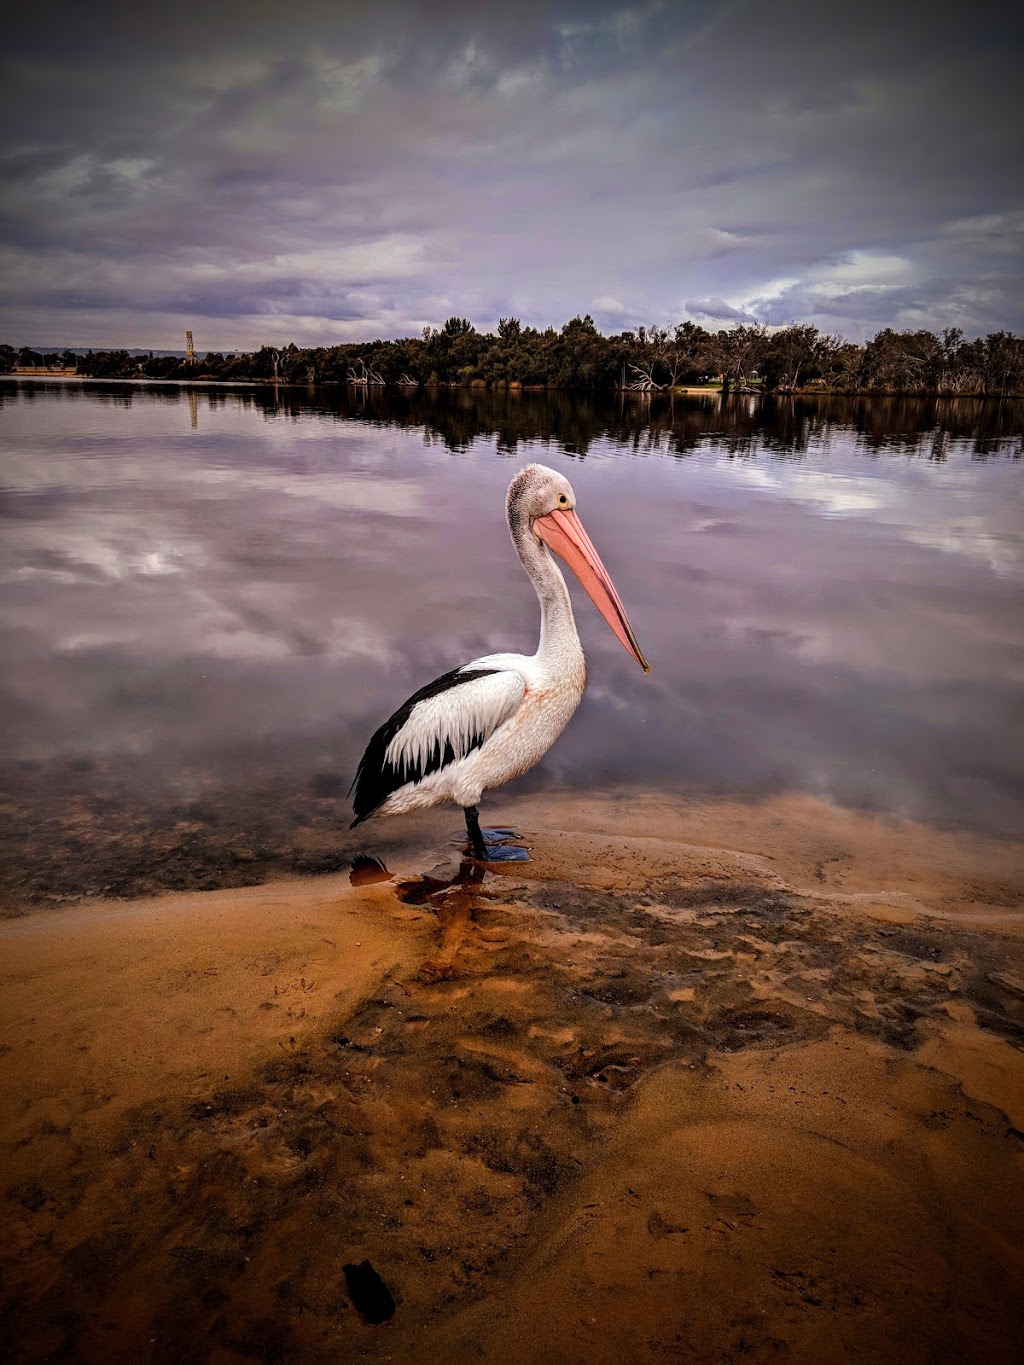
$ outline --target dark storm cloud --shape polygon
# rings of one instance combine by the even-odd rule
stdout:
[[[800,0],[771,5],[711,0],[689,4],[374,4],[219,5],[202,12],[124,4],[62,5],[17,14],[4,31],[1,296],[11,339],[166,345],[191,325],[201,345],[220,347],[407,333],[459,311],[484,326],[509,313],[543,325],[589,309],[604,327],[675,321],[688,312],[704,321],[807,319],[857,337],[884,325],[1022,328],[1021,250],[1024,198],[1010,169],[1022,161],[1018,60],[1023,26],[1006,6],[929,5],[826,7]]]

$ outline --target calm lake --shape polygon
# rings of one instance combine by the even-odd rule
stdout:
[[[843,803],[1005,834],[1024,828],[1021,686],[1024,675],[1024,404],[971,401],[709,398],[596,403],[562,394],[371,394],[214,388],[190,390],[5,381],[0,387],[2,713],[10,885],[30,896],[143,887],[156,865],[155,885],[206,884],[254,876],[287,849],[293,865],[330,866],[329,848],[351,849],[345,793],[368,735],[413,689],[459,663],[492,650],[536,648],[538,604],[507,539],[502,502],[509,477],[529,459],[552,465],[573,480],[581,517],[616,582],[653,673],[645,678],[571,580],[591,686],[573,723],[542,766],[507,790],[656,787],[698,793],[816,792]],[[102,867],[93,854],[105,834],[112,843]]]

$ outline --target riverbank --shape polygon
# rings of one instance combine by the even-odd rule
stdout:
[[[456,383],[366,386],[335,379],[277,381],[271,378],[166,378],[146,376],[110,377],[42,372],[32,376],[0,373],[0,381],[25,384],[74,384],[189,389],[240,389],[291,390],[299,392],[322,389],[346,392],[350,394],[384,393],[408,396],[420,392],[431,394],[442,392],[521,396],[546,394],[592,396],[592,388],[550,385]],[[998,393],[906,388],[842,388],[809,385],[792,388],[764,390],[759,387],[740,387],[723,395],[727,397],[755,397],[779,399],[835,398],[952,401],[959,399],[999,403],[1024,399],[1024,391],[1015,390]],[[652,392],[615,389],[605,390],[601,395],[605,400],[627,398],[649,401],[658,398],[723,396],[721,384],[666,386]]]
[[[77,385],[129,386],[186,389],[197,388],[261,388],[290,387],[270,380],[252,379],[157,378],[146,376],[114,377],[94,377],[83,373],[71,374],[48,373],[44,375],[27,376],[10,374],[0,374],[0,380],[21,384],[34,385],[50,383]],[[293,385],[302,388],[308,387],[304,385]]]
[[[494,1360],[606,1361],[784,1356],[791,1361],[1013,1359],[1024,1301],[1024,850],[1020,845],[842,810],[802,796],[747,803],[610,797],[495,801],[492,817],[517,829],[532,861],[493,867],[477,882],[447,840],[457,822],[445,811],[408,820],[401,859],[391,861],[393,825],[366,826],[365,853],[389,867],[260,886],[46,910],[3,923],[3,1152],[9,1233],[4,1253],[5,1336],[17,1361]],[[390,1321],[373,1326],[354,1308],[342,1268],[369,1259],[397,1302]]]

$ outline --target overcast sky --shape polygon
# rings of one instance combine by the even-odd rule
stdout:
[[[290,342],[313,344],[413,334],[456,313],[489,330],[502,315],[543,327],[589,311],[603,331],[690,318],[715,328],[744,317],[776,324],[800,319],[859,340],[885,326],[1024,331],[1024,125],[1021,8],[1005,4],[709,0],[623,4],[438,0],[417,4],[304,0],[181,5],[76,1],[23,6],[4,24],[0,98],[2,201],[0,205],[0,338],[19,343],[181,347],[188,326],[200,351]]]

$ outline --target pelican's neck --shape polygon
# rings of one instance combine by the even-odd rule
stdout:
[[[563,576],[548,549],[530,529],[528,518],[512,515],[509,520],[513,543],[519,558],[536,591],[541,611],[540,638],[536,658],[543,665],[562,676],[585,675],[584,657],[574,619],[569,593]]]

